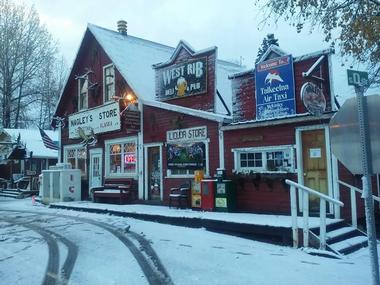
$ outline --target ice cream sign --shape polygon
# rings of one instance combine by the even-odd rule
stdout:
[[[120,130],[120,118],[119,105],[117,102],[113,102],[99,107],[87,110],[88,111],[79,112],[69,116],[69,138],[71,139],[81,137],[77,129],[83,130],[87,134],[94,132],[94,134],[103,133],[116,130]]]
[[[293,60],[291,55],[289,55],[262,62],[257,64],[255,69],[256,101],[256,119],[261,120],[283,117],[288,115],[292,115],[296,113],[295,106],[294,83]]]
[[[162,99],[169,99],[194,95],[207,92],[207,58],[200,58],[180,63],[158,70],[158,96]]]

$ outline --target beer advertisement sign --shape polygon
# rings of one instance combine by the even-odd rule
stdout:
[[[207,92],[207,57],[202,58],[193,59],[163,68],[157,70],[158,78],[157,95],[161,100],[165,100],[195,95]]]
[[[294,81],[293,60],[291,55],[290,55],[268,60],[257,64],[255,69],[256,101],[256,116],[257,120],[263,120],[288,116],[296,114],[295,101]]]

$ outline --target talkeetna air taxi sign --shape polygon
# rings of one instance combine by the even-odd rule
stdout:
[[[257,120],[262,120],[282,117],[296,113],[295,106],[294,78],[293,65],[293,60],[291,55],[290,55],[268,60],[257,64],[255,69],[256,101],[256,116]]]
[[[179,63],[160,70],[158,70],[158,97],[164,100],[183,97],[207,92],[207,59],[204,57]]]

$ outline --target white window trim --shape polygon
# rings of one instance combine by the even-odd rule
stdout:
[[[81,144],[71,144],[73,145],[68,145],[63,147],[64,158],[63,158],[65,163],[69,162],[68,161],[67,152],[72,149],[84,149],[85,151],[85,147]],[[75,168],[78,169],[78,158],[76,155],[75,160]],[[87,175],[87,163],[85,163],[85,175]],[[88,158],[86,152],[86,162]]]
[[[136,145],[136,159],[138,156],[138,143],[137,136],[133,136],[133,137],[120,138],[116,139],[107,140],[104,142],[105,148],[105,167],[104,165],[105,173],[105,178],[126,178],[124,177],[131,178],[137,178],[138,164],[140,163],[137,159],[135,171],[134,173],[110,173],[110,168],[109,170],[110,163],[110,159],[109,146],[112,144],[123,144],[127,142],[134,142]]]
[[[116,83],[115,76],[115,67],[113,63],[103,66],[103,102],[104,104],[111,101],[111,97],[109,101],[106,101],[106,80],[105,73],[106,69],[112,67],[114,70],[114,76],[113,89],[115,96],[116,94],[115,88]]]
[[[199,140],[191,141],[186,141],[174,142],[177,143],[203,143],[205,144],[206,160],[205,165],[206,163],[206,170],[204,175],[205,177],[209,177],[209,139],[204,139],[206,140]],[[194,178],[194,174],[171,174],[171,170],[167,168],[166,172],[167,174],[165,178]],[[167,145],[166,143],[165,146]]]
[[[234,155],[234,167],[233,172],[241,173],[245,172],[249,172],[251,171],[261,173],[296,173],[295,166],[294,150],[295,146],[293,145],[280,145],[276,146],[268,146],[258,147],[236,148],[231,149]],[[274,151],[283,151],[286,150],[290,150],[291,163],[291,167],[287,170],[271,171],[267,170],[267,164],[266,153]],[[262,152],[262,167],[244,167],[244,171],[240,166],[240,153],[254,153]]]
[[[88,88],[87,88],[86,93],[86,106],[81,107],[80,100],[81,102],[81,84],[83,81],[87,81],[87,86],[88,87],[89,80],[88,75],[87,75],[80,78],[79,77],[78,84],[78,111],[85,110],[89,109],[88,108]]]

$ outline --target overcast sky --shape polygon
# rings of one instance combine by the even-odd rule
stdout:
[[[254,4],[254,0],[108,0],[104,1],[98,0],[16,0],[20,3],[24,2],[28,5],[34,4],[42,21],[56,40],[58,40],[60,48],[70,68],[88,23],[95,24],[109,29],[116,30],[116,22],[121,19],[128,21],[128,34],[175,47],[182,38],[196,49],[202,49],[212,46],[217,46],[219,58],[227,60],[240,61],[248,68],[252,68],[260,45],[267,33],[274,33],[279,42],[281,48],[294,56],[298,56],[328,48],[328,44],[323,41],[323,35],[316,30],[311,35],[308,30],[298,34],[293,27],[283,23],[277,25],[273,24],[259,28],[263,16]],[[347,86],[345,67],[341,66],[342,61],[339,56],[334,56],[333,66],[334,70],[334,90],[341,102],[345,99],[354,96],[353,88]]]

